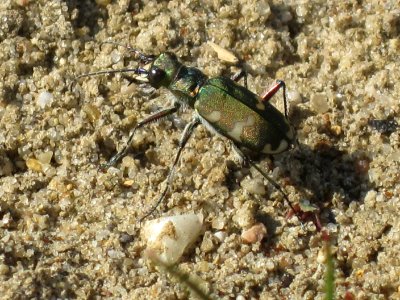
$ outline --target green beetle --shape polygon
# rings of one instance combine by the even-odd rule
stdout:
[[[103,169],[112,166],[125,156],[136,130],[147,124],[161,119],[178,111],[181,106],[188,106],[196,111],[190,123],[186,125],[181,137],[178,150],[168,176],[166,186],[156,203],[152,208],[142,219],[152,214],[165,197],[169,188],[175,169],[181,155],[182,151],[196,126],[203,123],[209,130],[227,138],[233,143],[234,148],[242,159],[254,167],[276,188],[280,191],[289,205],[293,209],[288,197],[277,183],[262,170],[248,157],[249,153],[257,153],[274,154],[286,151],[295,140],[295,133],[287,118],[287,107],[285,95],[285,83],[279,80],[268,90],[262,96],[258,96],[236,82],[246,74],[243,72],[237,73],[231,78],[221,77],[209,78],[196,68],[186,66],[179,62],[175,54],[169,52],[163,53],[157,57],[150,55],[146,55],[133,48],[128,48],[137,55],[140,61],[140,66],[134,69],[127,69],[103,71],[81,75],[80,77],[109,73],[126,72],[132,72],[144,79],[154,88],[165,87],[174,94],[176,100],[173,106],[161,110],[139,122],[131,132],[126,145],[106,163],[102,165]],[[283,88],[285,111],[285,116],[267,101],[281,88]]]

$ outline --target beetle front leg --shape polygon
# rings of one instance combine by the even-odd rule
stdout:
[[[155,204],[140,220],[141,223],[145,218],[146,218],[151,215],[152,215],[159,205],[164,199],[168,191],[172,181],[177,163],[178,163],[184,148],[192,134],[195,128],[200,124],[200,120],[196,117],[194,117],[191,122],[187,124],[182,134],[179,144],[178,152],[177,152],[173,163],[171,167],[166,181],[166,185],[159,198]]]
[[[119,160],[125,156],[128,149],[133,139],[134,135],[138,129],[152,122],[154,122],[160,120],[165,117],[174,113],[177,112],[180,106],[177,102],[173,107],[168,108],[161,110],[146,118],[140,121],[134,128],[130,134],[127,142],[125,146],[117,153],[106,163],[101,165],[100,169],[104,170],[116,164]]]

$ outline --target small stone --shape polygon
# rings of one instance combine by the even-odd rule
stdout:
[[[310,201],[306,199],[302,199],[299,201],[299,205],[302,212],[313,212],[318,210],[318,207],[310,202]]]
[[[260,223],[253,225],[251,228],[243,232],[241,236],[244,242],[247,243],[252,244],[258,242],[259,242],[266,236],[267,232],[267,230],[264,224]]]
[[[225,226],[225,222],[224,218],[220,217],[216,217],[216,218],[212,220],[212,228],[219,230],[223,229]]]
[[[37,156],[38,161],[43,165],[47,165],[50,164],[53,154],[53,152],[51,151],[46,151],[39,153]]]
[[[21,6],[25,6],[29,4],[29,0],[15,0],[15,2],[16,4]]]
[[[224,231],[218,231],[213,235],[221,242],[223,242],[225,239],[227,235],[228,234]]]
[[[83,111],[87,114],[87,116],[91,123],[93,123],[97,121],[100,118],[101,114],[98,108],[95,106],[91,104],[86,104],[82,106]]]
[[[246,191],[252,194],[264,196],[266,193],[266,189],[262,179],[258,179],[250,178],[246,178],[242,180],[241,185]]]
[[[317,257],[317,262],[321,264],[324,264],[327,260],[328,255],[326,247],[322,247],[319,251]]]
[[[198,264],[199,270],[199,271],[204,273],[209,272],[210,268],[209,263],[205,261],[203,261]]]
[[[107,251],[107,255],[112,259],[120,259],[125,257],[125,253],[121,251],[117,250],[114,250],[112,249]]]
[[[287,94],[288,102],[289,100],[290,105],[294,105],[294,106],[299,104],[302,103],[302,97],[300,93],[296,90],[289,90]]]
[[[273,271],[275,268],[275,264],[272,260],[268,260],[265,265],[266,269],[269,271]]]
[[[214,249],[214,245],[212,240],[210,236],[211,235],[205,235],[203,239],[202,243],[200,247],[200,250],[205,253],[207,253],[213,250]]]
[[[326,95],[319,93],[321,94],[316,94],[312,95],[311,100],[311,106],[315,112],[319,113],[320,114],[325,113],[329,110],[329,106]]]
[[[337,125],[332,125],[330,129],[330,132],[336,136],[340,136],[342,134],[342,130],[341,126]]]
[[[376,204],[377,192],[373,190],[369,191],[368,191],[364,199],[364,204],[367,208],[371,208],[375,207]]]
[[[28,168],[29,169],[36,172],[42,172],[42,165],[38,160],[33,158],[30,158],[26,160],[26,164]]]
[[[45,107],[50,106],[53,100],[53,95],[45,90],[38,95],[37,102],[40,108],[44,109]]]
[[[137,88],[138,87],[134,84],[127,84],[129,85],[122,86],[121,89],[121,94],[132,94]]]
[[[244,203],[240,209],[238,209],[232,219],[234,222],[242,228],[247,228],[251,226],[251,225],[255,223],[254,217],[255,209],[256,209],[255,204],[253,201],[248,201]]]
[[[132,187],[134,183],[134,180],[130,179],[129,179],[127,181],[126,179],[123,183],[123,186],[126,187]]]
[[[0,275],[4,275],[8,274],[10,270],[9,266],[8,266],[4,264],[0,264]]]
[[[95,0],[96,3],[101,6],[108,6],[106,5],[110,4],[111,0]]]

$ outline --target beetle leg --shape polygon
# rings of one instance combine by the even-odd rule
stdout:
[[[101,165],[99,168],[103,170],[112,166],[116,164],[119,160],[125,156],[128,149],[133,139],[134,135],[138,129],[152,122],[158,121],[159,120],[178,111],[180,106],[178,102],[174,106],[169,108],[163,109],[144,119],[139,122],[130,133],[128,140],[125,146],[117,153],[106,163]]]
[[[294,208],[286,193],[283,190],[279,184],[262,170],[256,163],[243,153],[237,145],[233,144],[233,147],[236,153],[241,157],[244,162],[249,164],[250,166],[255,168],[268,182],[274,186],[274,188],[280,192],[290,208],[295,214],[298,218],[300,220],[302,219],[301,218],[297,211]]]
[[[194,117],[191,122],[187,124],[182,134],[179,144],[178,152],[177,152],[173,163],[171,167],[166,181],[166,185],[159,198],[155,204],[140,220],[140,222],[141,222],[155,211],[159,205],[164,199],[168,191],[172,181],[177,163],[178,163],[183,150],[194,130],[201,122],[200,121],[197,117]]]
[[[240,70],[233,75],[231,76],[231,80],[236,81],[234,82],[238,82],[242,77],[244,80],[244,86],[247,90],[247,73],[242,67]]]
[[[269,101],[277,92],[281,87],[283,91],[284,109],[286,119],[288,119],[287,108],[286,90],[286,86],[283,80],[276,80],[276,83],[262,94],[260,97],[262,102]]]

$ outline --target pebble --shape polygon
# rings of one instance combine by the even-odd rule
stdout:
[[[260,242],[267,234],[267,230],[264,224],[260,223],[258,223],[254,225],[249,229],[244,231],[241,235],[242,239],[245,243],[252,244],[258,242]]]
[[[196,240],[200,233],[203,221],[203,215],[187,214],[185,215],[177,215],[160,218],[146,222],[143,229],[143,237],[146,241],[148,250],[155,254],[160,261],[168,265],[174,264],[179,260],[186,249]]]
[[[53,95],[50,93],[46,91],[42,91],[38,96],[37,100],[37,104],[38,104],[40,108],[44,109],[45,107],[50,106],[53,100]]]

